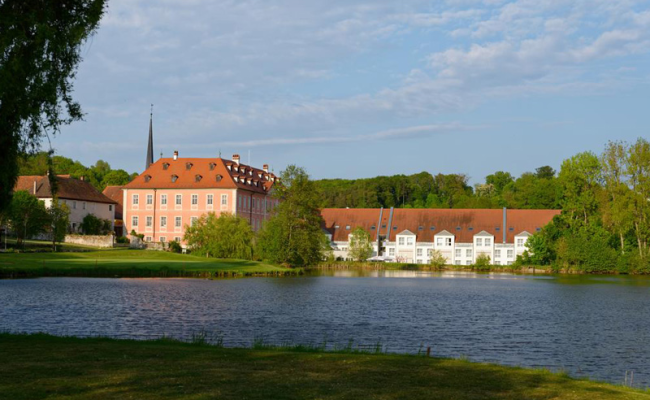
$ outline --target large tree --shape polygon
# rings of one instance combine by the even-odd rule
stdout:
[[[16,234],[18,246],[21,246],[26,238],[46,232],[51,222],[49,214],[45,207],[44,203],[26,191],[15,192],[10,205],[5,213],[6,218],[12,231]]]
[[[83,115],[79,104],[72,99],[73,81],[81,56],[82,45],[97,28],[105,9],[105,0],[0,0],[0,210],[6,209],[11,202],[11,195],[18,173],[18,158],[21,153],[37,149],[43,136],[57,133],[61,126],[82,119]]]
[[[281,182],[275,189],[274,195],[281,200],[271,219],[265,223],[257,241],[259,254],[264,258],[276,263],[292,266],[302,266],[314,264],[322,260],[329,243],[322,229],[322,219],[319,208],[320,199],[314,185],[304,169],[291,165],[281,174]]]
[[[365,261],[372,256],[373,252],[373,248],[371,236],[367,231],[360,227],[358,227],[351,233],[349,243],[349,253],[350,257],[357,261]]]
[[[254,234],[247,220],[237,216],[227,213],[223,213],[218,217],[213,213],[209,213],[201,216],[195,223],[187,227],[184,238],[191,250],[193,254],[209,257],[224,258],[251,259],[253,254],[253,247],[252,243]]]

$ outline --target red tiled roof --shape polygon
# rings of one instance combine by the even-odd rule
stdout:
[[[123,186],[107,186],[102,193],[107,197],[114,201],[117,204],[115,208],[115,220],[121,220],[123,216]]]
[[[87,181],[70,177],[70,175],[57,175],[56,178],[58,186],[58,197],[62,199],[76,200],[99,203],[116,204],[116,202],[110,199],[96,189]],[[52,194],[49,180],[47,176],[19,176],[13,191],[25,190],[39,198],[51,198]]]
[[[171,158],[162,158],[153,163],[150,167],[123,188],[132,189],[153,188],[160,189],[180,188],[184,189],[193,188],[236,188],[261,193],[268,193],[273,185],[277,178],[274,174],[264,172],[264,170],[255,168],[220,158],[179,158],[175,160]],[[177,177],[174,182],[173,176]]]
[[[378,232],[393,242],[397,233],[408,230],[416,234],[418,242],[433,242],[435,235],[445,230],[454,235],[457,242],[465,243],[472,242],[474,235],[485,231],[495,236],[495,242],[502,242],[504,229],[503,224],[503,210],[499,209],[395,209],[389,227],[390,209],[384,209],[380,223],[379,224],[380,209],[323,209],[322,214],[325,224],[324,229],[331,233],[334,241],[347,241],[347,235],[360,226],[370,233],[372,239],[376,241]],[[554,216],[560,214],[561,210],[506,210],[507,220],[505,230],[507,243],[513,243],[515,235],[525,231],[532,234],[550,222]],[[349,231],[345,228],[350,225]]]

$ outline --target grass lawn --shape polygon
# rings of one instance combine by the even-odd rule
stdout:
[[[0,334],[0,399],[186,399],[410,399],[458,399],[586,399],[591,400],[650,399],[649,392],[570,378],[565,375],[536,370],[513,368],[455,360],[403,355],[313,352],[266,349],[232,349],[162,340],[145,342],[96,338],[88,339],[54,337],[46,335],[22,335]]]
[[[211,259],[187,255],[156,251],[115,249],[74,253],[67,252],[59,253],[0,253],[0,278],[49,276],[146,277],[156,276],[165,277],[209,277],[245,275],[262,275],[291,274],[301,272],[261,262],[238,260]]]

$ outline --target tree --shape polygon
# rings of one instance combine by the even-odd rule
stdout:
[[[69,226],[69,217],[70,211],[65,203],[60,203],[55,197],[48,211],[50,223],[50,232],[52,236],[52,247],[53,251],[56,251],[56,242],[63,242]]]
[[[184,238],[194,254],[208,257],[223,258],[252,259],[253,251],[253,232],[248,221],[242,218],[228,213],[223,213],[218,218],[214,212],[202,215],[192,226],[187,226]]]
[[[351,233],[349,242],[349,253],[350,257],[357,261],[365,261],[372,256],[373,252],[372,240],[369,233],[361,227],[358,227]]]
[[[627,178],[626,174],[628,150],[629,146],[623,142],[609,142],[601,156],[602,177],[605,190],[602,197],[601,206],[604,224],[618,235],[619,239],[621,252],[625,254],[625,234],[632,228],[633,222],[633,214],[631,211],[633,195],[626,183]]]
[[[9,207],[13,190],[18,174],[18,158],[20,153],[37,149],[43,136],[57,133],[60,126],[82,119],[83,115],[79,104],[72,99],[73,83],[77,67],[81,59],[80,51],[87,38],[94,33],[105,10],[105,0],[63,0],[59,1],[41,0],[0,0],[0,211]]]
[[[320,200],[319,195],[304,169],[291,164],[281,175],[280,183],[275,189],[274,196],[280,200],[279,204],[276,208],[274,214],[264,225],[258,236],[258,251],[261,257],[273,262],[293,266],[300,266],[311,265],[323,260],[325,251],[329,248],[329,242],[321,228],[323,223],[319,207]]]
[[[101,187],[104,188],[107,186],[121,186],[125,185],[130,182],[131,178],[129,174],[125,171],[121,169],[117,170],[113,170],[104,175],[103,179],[101,182]]]
[[[648,238],[650,235],[650,143],[643,138],[639,138],[636,143],[630,146],[628,153],[627,173],[629,177],[630,188],[632,192],[631,208],[634,220],[633,224],[637,242],[639,254],[642,259],[648,256]]]
[[[600,161],[596,155],[590,152],[584,152],[578,154],[563,162],[559,175],[559,179],[563,189],[563,195],[562,207],[564,211],[568,213],[570,224],[576,224],[589,225],[590,218],[594,216],[598,208],[597,196],[597,192],[600,188],[599,184],[601,168]]]
[[[555,176],[556,172],[552,167],[548,166],[544,166],[537,168],[535,172],[536,177],[540,179],[553,179]]]
[[[17,237],[17,243],[19,246],[23,245],[24,240],[35,235],[46,232],[49,222],[49,216],[44,203],[26,191],[18,191],[14,193],[6,218]]]
[[[89,213],[84,217],[80,226],[81,231],[86,235],[104,235],[109,233],[111,229],[111,222],[107,220],[99,218],[93,214]]]

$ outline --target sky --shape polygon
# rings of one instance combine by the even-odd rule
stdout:
[[[169,157],[177,149],[182,157],[229,157],[236,153],[256,167],[268,163],[277,174],[289,164],[302,165],[313,178],[354,178],[413,173],[465,173],[474,184],[500,169],[517,176],[546,164],[558,169],[563,160],[585,150],[600,153],[609,139],[631,141],[649,136],[650,30],[650,0],[441,0],[437,1],[339,0],[231,0],[108,0],[108,10],[96,34],[83,46],[74,95],[86,114],[85,121],[63,127],[52,143],[57,153],[90,165],[101,159],[130,172],[144,171],[151,103],[153,107],[154,154]]]

